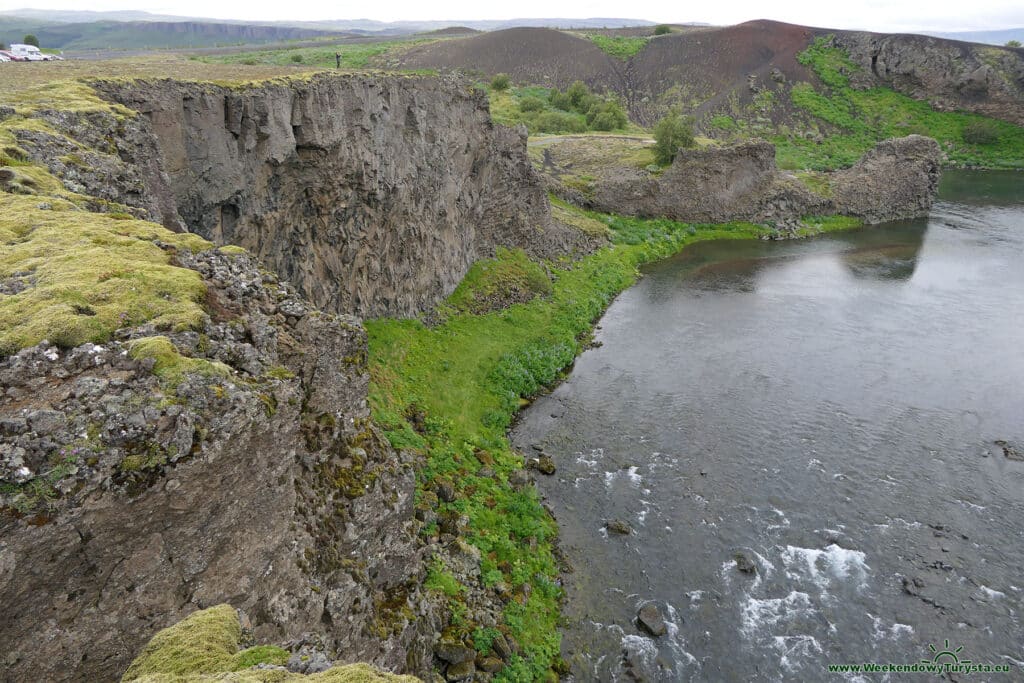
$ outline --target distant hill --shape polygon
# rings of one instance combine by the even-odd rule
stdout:
[[[184,21],[165,22],[161,21],[97,21],[81,23],[46,22],[31,18],[0,16],[0,42],[7,44],[20,41],[26,33],[33,33],[38,37],[42,47],[65,50],[104,48],[128,49],[133,48],[167,48],[200,47],[242,43],[264,43],[346,35],[338,31],[280,26]]]
[[[883,34],[823,29],[762,20],[726,27],[685,27],[663,36],[616,38],[627,41],[642,41],[628,58],[616,57],[601,49],[611,32],[600,32],[602,40],[590,40],[585,31],[567,32],[544,28],[517,28],[417,46],[402,53],[389,67],[459,69],[485,76],[506,72],[518,83],[564,88],[579,79],[594,89],[615,92],[625,101],[633,120],[649,126],[669,108],[678,107],[699,118],[713,114],[763,109],[781,124],[798,114],[788,93],[794,83],[819,83],[816,73],[797,58],[818,37],[831,35],[861,69],[858,87],[885,86],[919,99],[927,99],[942,109],[964,109],[1024,124],[1024,50],[1003,50],[917,35]]]
[[[963,41],[1004,46],[1009,40],[1016,40],[1024,44],[1024,27],[985,31],[949,32],[921,32],[925,35]]]

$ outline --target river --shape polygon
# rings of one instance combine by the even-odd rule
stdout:
[[[800,241],[702,243],[646,269],[644,278],[612,303],[594,336],[599,345],[581,355],[566,381],[524,411],[511,437],[524,452],[538,446],[554,458],[558,472],[537,482],[560,527],[562,548],[574,570],[567,575],[563,652],[578,681],[748,681],[901,680],[901,674],[830,674],[829,664],[949,662],[1010,666],[1010,673],[985,673],[954,680],[1022,680],[1024,676],[1024,298],[1024,174],[948,171],[930,217]],[[654,639],[639,629],[634,618],[645,603],[656,604],[667,623],[667,634]],[[630,524],[630,535],[610,534],[603,525],[613,519]]]

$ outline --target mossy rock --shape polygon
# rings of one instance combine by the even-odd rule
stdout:
[[[203,683],[209,681],[228,681],[239,683],[421,683],[418,678],[381,672],[366,664],[356,664],[333,667],[326,671],[308,676],[289,672],[282,668],[250,668],[259,664],[284,665],[290,653],[276,646],[261,645],[238,651],[242,631],[236,611],[231,605],[223,604],[196,612],[180,622],[157,633],[130,666],[122,678],[122,683]]]
[[[37,197],[0,193],[0,279],[26,273],[31,285],[15,295],[0,297],[0,357],[46,340],[68,348],[88,342],[101,343],[108,340],[116,329],[151,322],[159,329],[195,329],[202,326],[206,288],[199,272],[171,265],[171,254],[154,242],[158,240],[173,249],[208,250],[212,245],[193,234],[175,233],[153,223],[83,211],[68,202],[54,198],[42,204]]]

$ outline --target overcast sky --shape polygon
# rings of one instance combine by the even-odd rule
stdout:
[[[1024,0],[974,0],[969,2],[945,0],[864,0],[860,2],[838,2],[834,0],[713,0],[696,3],[660,0],[517,0],[511,2],[481,2],[477,0],[387,0],[370,3],[343,3],[318,0],[259,2],[248,0],[230,0],[218,2],[194,0],[91,0],[87,3],[77,3],[72,0],[0,0],[0,11],[28,7],[43,9],[140,10],[163,14],[232,19],[264,20],[373,19],[384,20],[508,19],[522,17],[627,17],[663,22],[704,22],[722,25],[762,18],[833,28],[865,29],[878,31],[999,29],[1024,26]]]

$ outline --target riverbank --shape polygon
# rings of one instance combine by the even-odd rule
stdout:
[[[596,214],[561,205],[557,209],[594,231],[608,229],[612,244],[575,263],[533,264],[516,252],[504,252],[495,259],[479,262],[431,321],[385,319],[368,321],[371,378],[370,399],[374,417],[395,448],[414,449],[422,453],[417,482],[417,517],[424,522],[421,537],[437,554],[427,585],[448,602],[448,625],[441,642],[470,644],[484,656],[499,634],[518,651],[495,680],[539,680],[565,669],[559,657],[559,564],[554,547],[558,527],[543,506],[524,469],[524,457],[513,450],[505,434],[515,414],[533,396],[551,386],[588,344],[592,327],[616,295],[637,281],[639,265],[671,256],[692,243],[709,240],[754,239],[775,236],[768,228],[748,223],[693,225],[661,219],[639,219]],[[821,233],[859,226],[859,221],[842,217],[804,220]],[[510,307],[487,310],[495,292],[517,292]],[[541,272],[548,282],[537,281]]]

